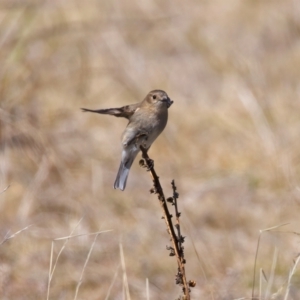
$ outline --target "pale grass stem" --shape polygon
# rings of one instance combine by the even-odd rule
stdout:
[[[256,251],[255,256],[254,266],[253,271],[253,275],[252,292],[252,298],[250,299],[254,299],[254,293],[255,285],[256,275],[255,277],[256,271],[256,267],[258,255],[258,252],[260,244],[260,240],[263,233],[269,231],[273,231],[273,230],[284,226],[289,224],[290,223],[285,223],[283,224],[282,224],[267,228],[267,229],[260,230],[259,236],[258,238]]]
[[[120,250],[120,255],[121,265],[123,273],[123,285],[124,299],[129,300],[131,299],[129,291],[128,281],[127,276],[125,262],[124,254],[123,249],[122,243],[119,244]]]
[[[275,271],[276,266],[277,262],[278,254],[278,249],[276,246],[275,248],[272,263],[272,265],[270,275],[267,286],[265,294],[265,300],[268,300],[270,296],[270,292],[273,284]]]
[[[88,254],[84,265],[81,273],[80,278],[76,287],[76,290],[74,300],[77,300],[77,297],[79,289],[83,279],[84,272],[89,260],[93,249],[95,245],[97,239],[100,233],[99,231],[95,236],[94,240],[91,246]]]
[[[262,268],[260,268],[260,272],[259,285],[259,299],[261,299],[262,291],[262,283],[263,273]]]
[[[107,292],[107,294],[105,298],[105,300],[108,300],[109,299],[111,290],[116,280],[120,266],[120,264],[119,264],[116,270],[112,281]]]
[[[17,235],[26,230],[30,227],[34,225],[32,224],[30,225],[29,225],[20,230],[9,236],[4,237],[3,241],[0,243],[0,246],[6,242],[7,241],[13,238]]]
[[[58,238],[52,240],[51,246],[50,261],[48,280],[47,296],[47,300],[49,300],[50,293],[50,289],[51,281],[57,265],[58,263],[59,258],[64,250],[68,242],[71,238],[74,238],[82,236],[87,236],[96,235],[96,236],[93,243],[91,247],[84,266],[82,271],[81,276],[76,288],[75,298],[73,299],[76,299],[78,292],[78,290],[82,281],[83,274],[89,259],[96,240],[99,234],[109,232],[113,230],[107,230],[84,234],[73,235],[74,232],[77,228],[83,219],[85,217],[82,217],[75,226],[71,232],[69,236],[62,237]],[[53,259],[54,245],[56,241],[60,241],[64,239],[64,243],[59,252],[55,260],[54,265],[53,264]]]
[[[0,195],[5,192],[7,191],[7,190],[10,186],[9,184],[7,187],[3,189],[0,193]]]
[[[150,300],[149,284],[149,280],[147,277],[146,280],[146,299],[149,300]]]
[[[294,263],[293,267],[290,272],[289,275],[288,280],[287,287],[285,295],[284,300],[288,300],[288,297],[290,289],[291,284],[291,280],[294,274],[298,264],[299,264],[300,259],[300,255],[298,255],[296,261]]]
[[[53,275],[59,258],[69,240],[68,236],[67,238],[66,236],[65,241],[58,254],[55,262],[53,267],[52,269],[53,256],[54,244],[55,240],[52,241],[51,246],[50,260],[49,273],[48,281],[47,296],[47,300],[49,299],[50,291],[50,286]],[[77,228],[83,219],[85,217],[82,217],[75,226],[71,232],[70,235],[70,237]]]

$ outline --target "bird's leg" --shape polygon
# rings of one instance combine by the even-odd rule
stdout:
[[[143,158],[140,162],[140,166],[145,167],[143,168],[148,168],[145,170],[150,171],[154,168],[154,160],[150,159],[149,157],[145,157],[144,155],[146,152],[146,155],[150,147],[147,148],[143,146],[140,146],[141,149],[143,154]],[[145,163],[146,160],[146,165]]]
[[[146,142],[148,138],[148,133],[144,131],[139,133],[135,136],[135,144],[137,148],[140,148],[144,150],[144,151],[148,151],[148,149],[146,147]],[[144,168],[147,168],[147,171],[149,171],[148,162],[146,165],[144,159],[142,159],[139,161],[139,165]]]
[[[138,149],[141,145],[144,148],[146,148],[146,141],[148,140],[148,136],[149,136],[148,132],[144,131],[143,131],[139,133],[135,136],[135,144]]]

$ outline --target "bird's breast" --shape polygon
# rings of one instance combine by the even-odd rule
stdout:
[[[143,142],[146,147],[148,148],[160,134],[164,129],[167,123],[168,117],[168,113],[167,109],[165,110],[150,110],[139,108],[134,114],[131,118],[129,123],[123,135],[123,146],[130,144],[137,137],[142,134],[145,134],[146,137]]]

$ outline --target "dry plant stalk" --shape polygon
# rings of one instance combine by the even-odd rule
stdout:
[[[146,148],[145,150],[141,145],[142,156],[143,158],[140,162],[140,166],[147,168],[151,175],[153,180],[153,188],[151,188],[150,192],[158,195],[158,199],[160,203],[164,215],[163,217],[167,226],[167,230],[171,238],[172,246],[167,246],[167,250],[170,250],[170,256],[176,256],[177,260],[178,267],[178,271],[175,277],[175,283],[181,286],[183,291],[184,297],[179,299],[190,300],[190,287],[194,287],[196,285],[195,281],[187,281],[185,273],[185,265],[186,261],[184,257],[184,249],[183,245],[184,241],[184,237],[181,235],[179,218],[181,214],[178,210],[177,200],[180,195],[176,192],[177,188],[173,179],[172,182],[173,196],[166,199],[158,177],[154,169],[154,161],[149,158]],[[172,203],[175,209],[176,219],[176,223],[174,226],[172,220],[172,216],[169,211],[167,204],[167,202]],[[177,235],[175,229],[176,227]]]

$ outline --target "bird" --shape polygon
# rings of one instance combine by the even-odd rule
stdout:
[[[128,175],[133,162],[140,150],[141,145],[147,152],[152,144],[165,128],[168,120],[168,110],[174,101],[171,100],[165,91],[157,89],[150,91],[144,99],[140,102],[116,108],[100,109],[92,110],[94,109],[81,108],[83,112],[88,112],[111,115],[117,117],[122,117],[128,119],[129,121],[122,135],[122,152],[120,165],[114,184],[114,189],[119,189],[124,191],[126,186]]]

